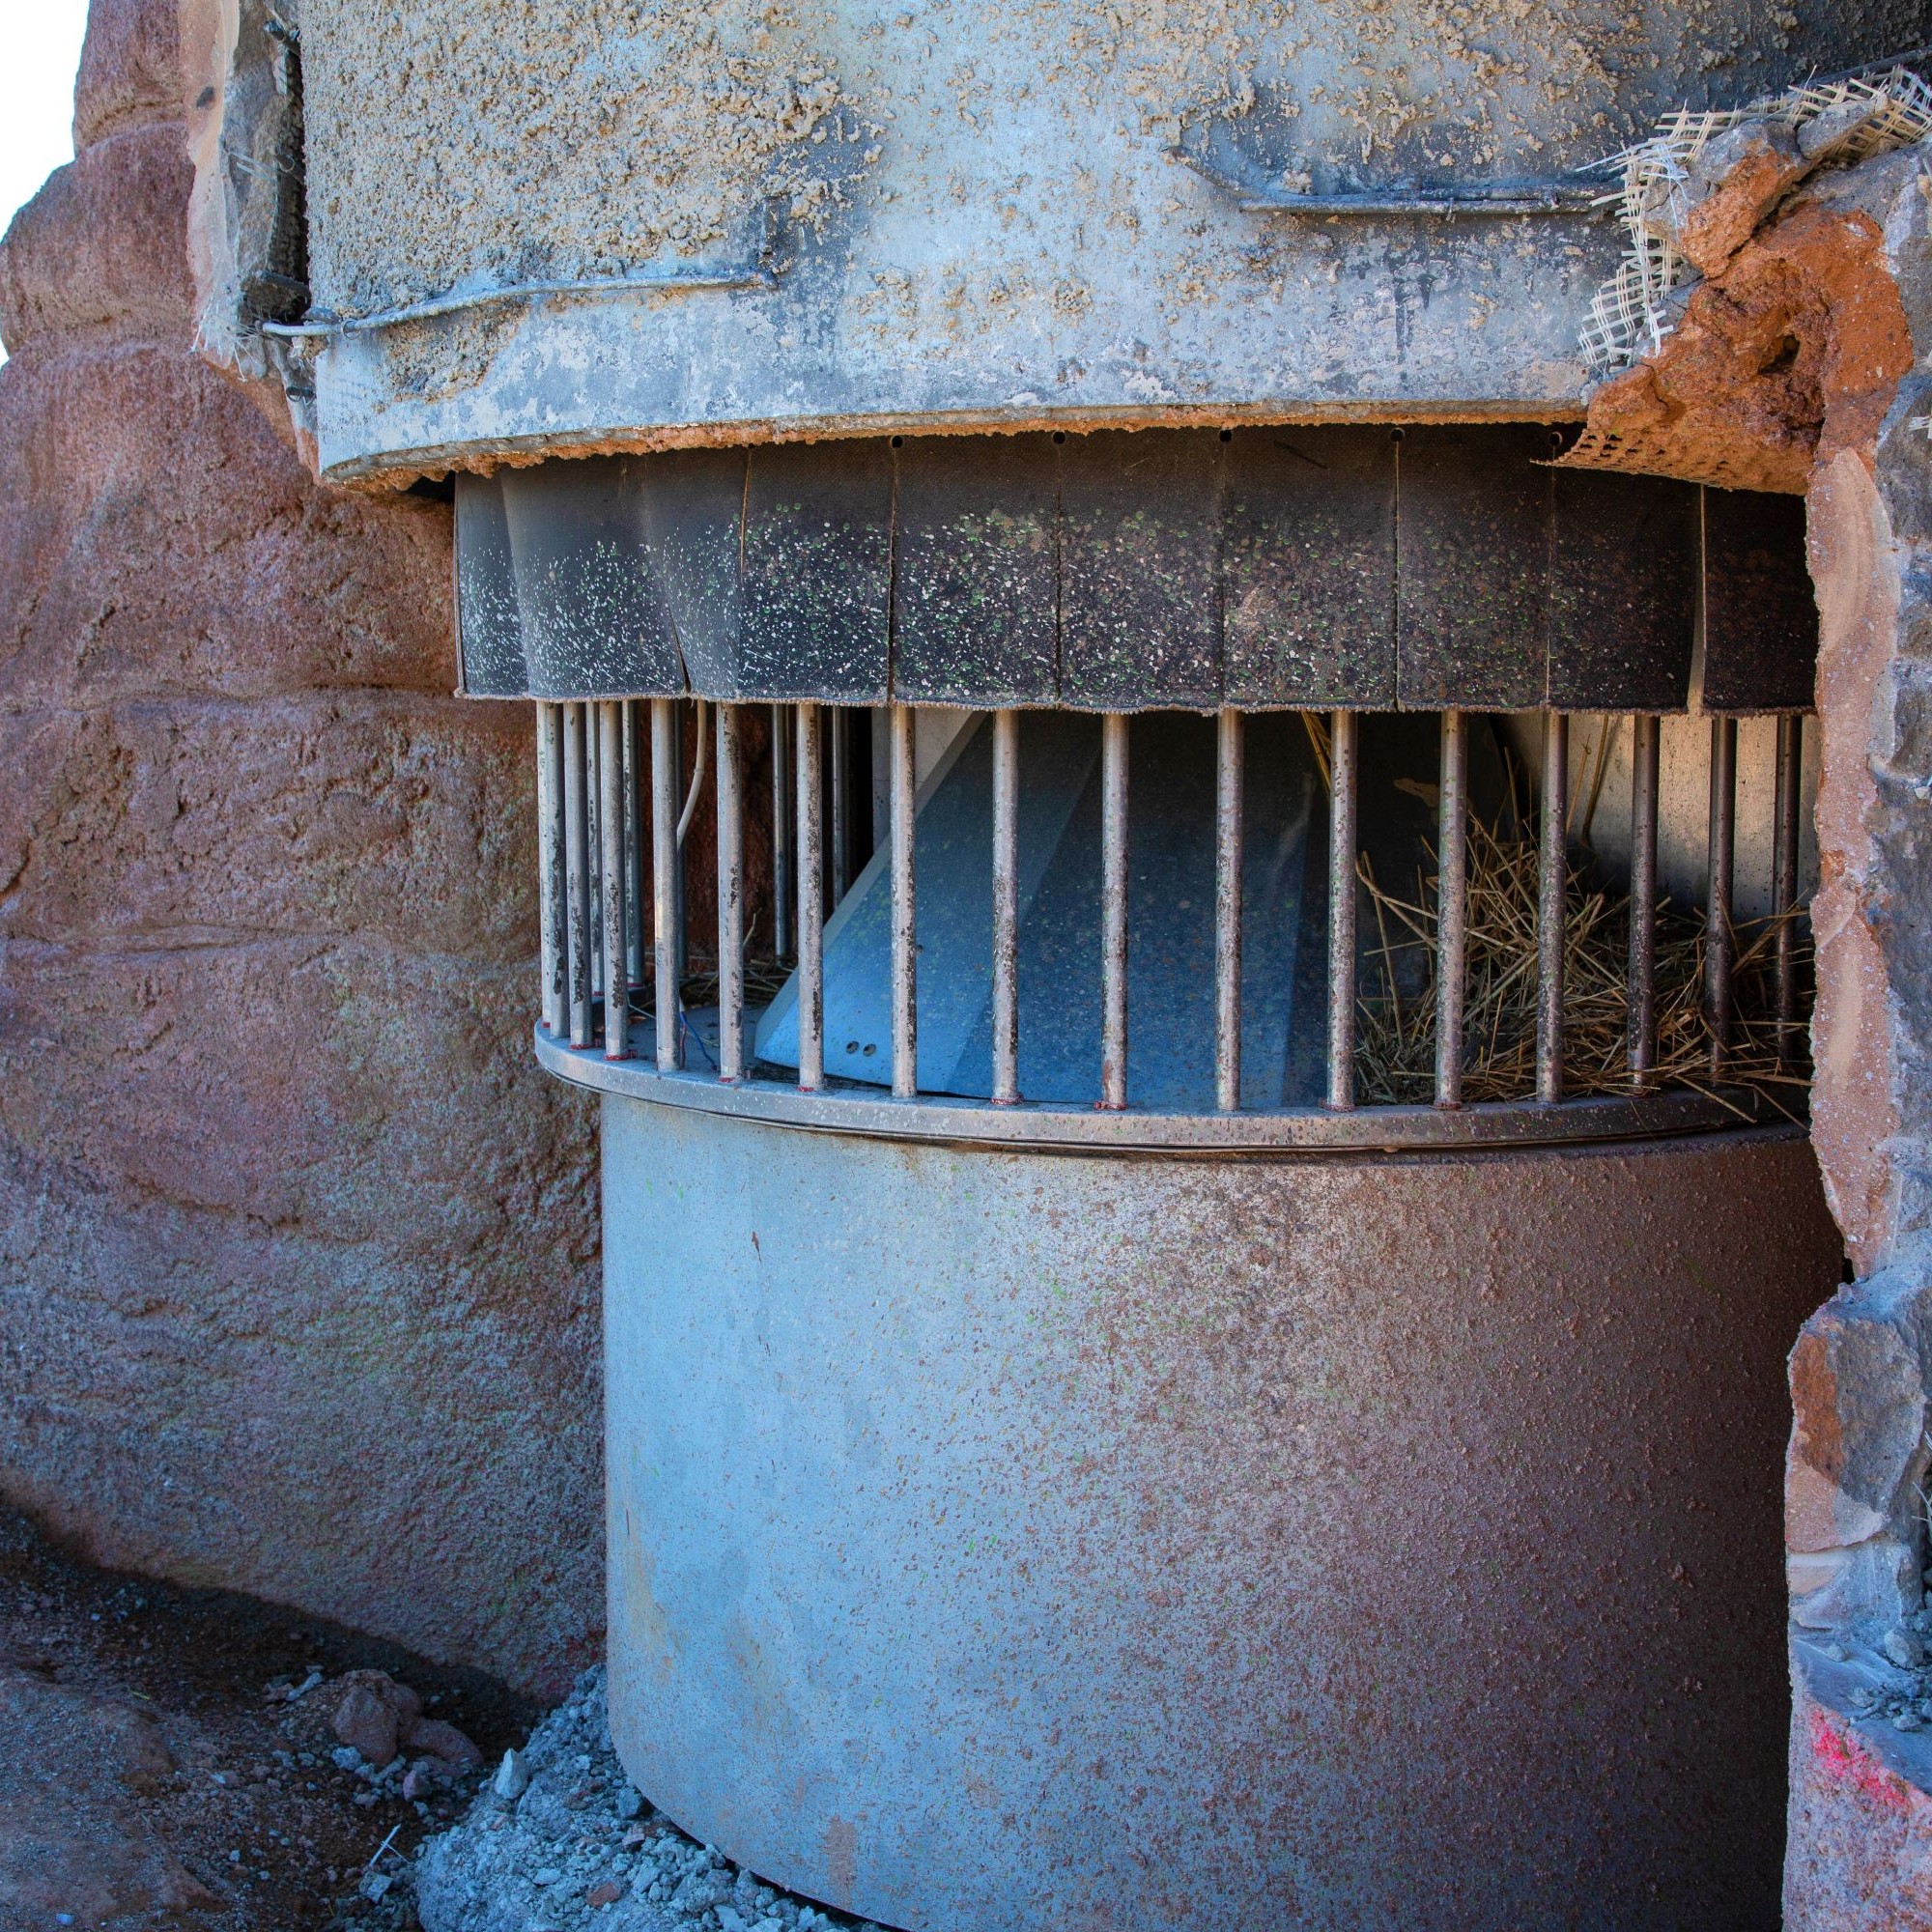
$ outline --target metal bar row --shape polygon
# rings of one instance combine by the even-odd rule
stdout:
[[[647,805],[636,700],[537,706],[542,1024],[579,1048],[591,1046],[597,995],[603,989],[605,1055],[629,1056],[629,990],[649,954],[654,978],[658,1067],[682,1068],[688,1033],[679,995],[686,974],[680,819],[681,728],[677,702],[652,698]],[[833,790],[831,885],[840,892],[851,870],[849,723],[810,702],[772,709],[777,950],[796,945],[800,1089],[824,1087],[824,952],[828,764]],[[1466,714],[1441,716],[1436,908],[1435,1105],[1463,1105],[1469,932],[1469,745]],[[1343,1112],[1355,1106],[1360,757],[1358,714],[1338,710],[1328,717],[1325,749],[1329,782],[1328,1025],[1326,1107]],[[1535,1095],[1548,1106],[1564,1098],[1564,999],[1568,935],[1569,719],[1544,715],[1538,871]],[[1242,714],[1226,708],[1217,713],[1213,1066],[1216,1109],[1240,1108],[1245,753]],[[1114,1111],[1128,1106],[1129,717],[1101,717],[1101,1031],[1098,1106]],[[1633,1090],[1654,1085],[1657,1055],[1657,947],[1660,720],[1633,717],[1627,1047]],[[720,1079],[746,1078],[744,706],[715,706]],[[892,1089],[901,1098],[919,1094],[915,711],[889,708]],[[1000,1105],[1018,1102],[1018,713],[992,714],[992,1094]],[[1713,1076],[1723,1073],[1732,1043],[1737,722],[1713,720],[1703,997]],[[1796,933],[1804,719],[1778,719],[1774,805],[1774,986],[1778,1057],[1795,1059],[1801,1031]],[[642,824],[649,818],[653,915],[646,948],[642,912]]]

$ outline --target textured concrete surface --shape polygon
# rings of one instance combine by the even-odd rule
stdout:
[[[1228,1927],[1763,1927],[1776,1922],[1785,1722],[1776,1460],[1786,1426],[1783,1350],[1832,1282],[1839,1250],[1807,1146],[1794,1133],[1511,1153],[1226,1160],[1002,1151],[815,1135],[610,1095],[605,1101],[612,1734],[631,1776],[678,1825],[776,1883],[895,1925],[975,1932],[1219,1932]]]
[[[531,1066],[525,1039],[536,986],[529,721],[522,710],[455,700],[448,509],[425,499],[359,500],[315,487],[263,412],[192,353],[184,217],[188,189],[172,0],[97,0],[81,76],[78,156],[19,214],[0,254],[0,1491],[101,1561],[281,1600],[539,1690],[561,1690],[594,1649],[602,1618],[595,1224],[588,1107]]]

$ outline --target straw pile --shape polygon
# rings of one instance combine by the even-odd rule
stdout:
[[[1468,1103],[1527,1098],[1534,1094],[1538,975],[1538,845],[1526,817],[1506,807],[1490,825],[1472,819],[1468,829],[1468,927],[1463,1098]],[[1734,1010],[1720,1077],[1713,1075],[1711,1032],[1703,1009],[1704,921],[1661,902],[1657,914],[1655,994],[1658,1037],[1655,1066],[1645,1089],[1748,1090],[1787,1116],[1801,1113],[1808,1081],[1802,1026],[1781,1063],[1773,982],[1778,918],[1733,924]],[[1362,1104],[1426,1104],[1434,1098],[1436,1003],[1435,877],[1419,875],[1414,899],[1402,898],[1378,884],[1364,859],[1360,870],[1375,915],[1358,1013],[1355,1066],[1357,1097]],[[1572,1096],[1634,1092],[1628,1053],[1630,896],[1602,881],[1588,853],[1572,861],[1566,903],[1565,1092]],[[1794,935],[1799,983],[1808,982],[1808,938],[1801,925]]]

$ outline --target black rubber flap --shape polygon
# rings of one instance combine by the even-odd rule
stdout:
[[[595,459],[505,472],[499,482],[516,581],[521,626],[532,695],[551,698],[614,690],[632,680],[650,692],[683,684],[683,672],[645,544],[640,485],[643,459]]]
[[[550,464],[460,482],[456,502],[464,685],[475,695],[583,698],[691,694],[720,699],[1122,709],[1267,708],[1675,710],[1686,705],[1698,587],[1699,493],[1671,481],[1553,470],[1544,425],[1293,428],[869,440]],[[1798,499],[1709,491],[1702,496],[1707,579],[1705,700],[1718,711],[1770,711],[1809,705],[1817,636]]]
[[[1548,704],[1553,709],[1663,712],[1686,704],[1695,633],[1698,544],[1698,493],[1694,486],[1644,477],[1553,469]]]
[[[1062,449],[1061,704],[1099,710],[1214,705],[1221,701],[1219,570],[1220,497],[1224,446],[1214,432],[1107,432],[1067,440]]]
[[[743,679],[748,692],[766,698],[884,703],[888,697],[894,453],[887,440],[871,440],[756,448],[751,455],[741,537],[744,585]]]
[[[994,706],[1046,701],[1059,690],[1059,445],[1044,432],[1008,438],[907,438],[897,452],[896,535],[895,543],[893,692],[898,702]]]
[[[474,696],[525,696],[529,689],[514,567],[501,492],[497,478],[461,474],[456,478],[456,566],[461,689]]]
[[[1804,501],[1800,497],[1708,489],[1703,492],[1706,556],[1705,653],[1703,697],[1705,709],[1726,715],[1808,710],[1814,702],[1819,616],[1806,560]]]
[[[1396,440],[1385,428],[1273,428],[1234,432],[1227,447],[1222,546],[1223,652],[1226,701],[1244,706],[1390,708],[1396,703]]]
[[[1527,709],[1541,706],[1546,692],[1552,472],[1538,464],[1551,454],[1548,431],[1540,425],[1503,427],[1421,427],[1406,431],[1398,449],[1399,496],[1398,648],[1400,703],[1406,708]]]

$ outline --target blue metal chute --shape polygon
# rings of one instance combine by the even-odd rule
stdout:
[[[1212,1106],[1211,1072],[1200,1047],[1213,1033],[1214,754],[1211,720],[1161,712],[1133,723],[1134,810],[1130,837],[1129,1091],[1136,1105],[1178,1109]],[[1095,1094],[1100,1048],[1100,862],[1099,731],[1096,720],[1058,712],[1022,714],[1019,856],[1020,1091],[1026,1099],[1079,1104]],[[1323,1020],[1321,965],[1326,919],[1320,775],[1304,729],[1292,713],[1250,720],[1243,934],[1243,1105],[1271,1106],[1313,1100],[1319,1092]],[[917,812],[919,1085],[923,1092],[984,1096],[991,1088],[991,736],[984,717],[962,733],[923,786]],[[885,852],[876,854],[826,925],[824,995],[827,1072],[834,1077],[882,1085],[891,1083],[890,873]],[[757,1031],[758,1057],[778,1066],[797,1065],[796,981],[772,1004]]]

